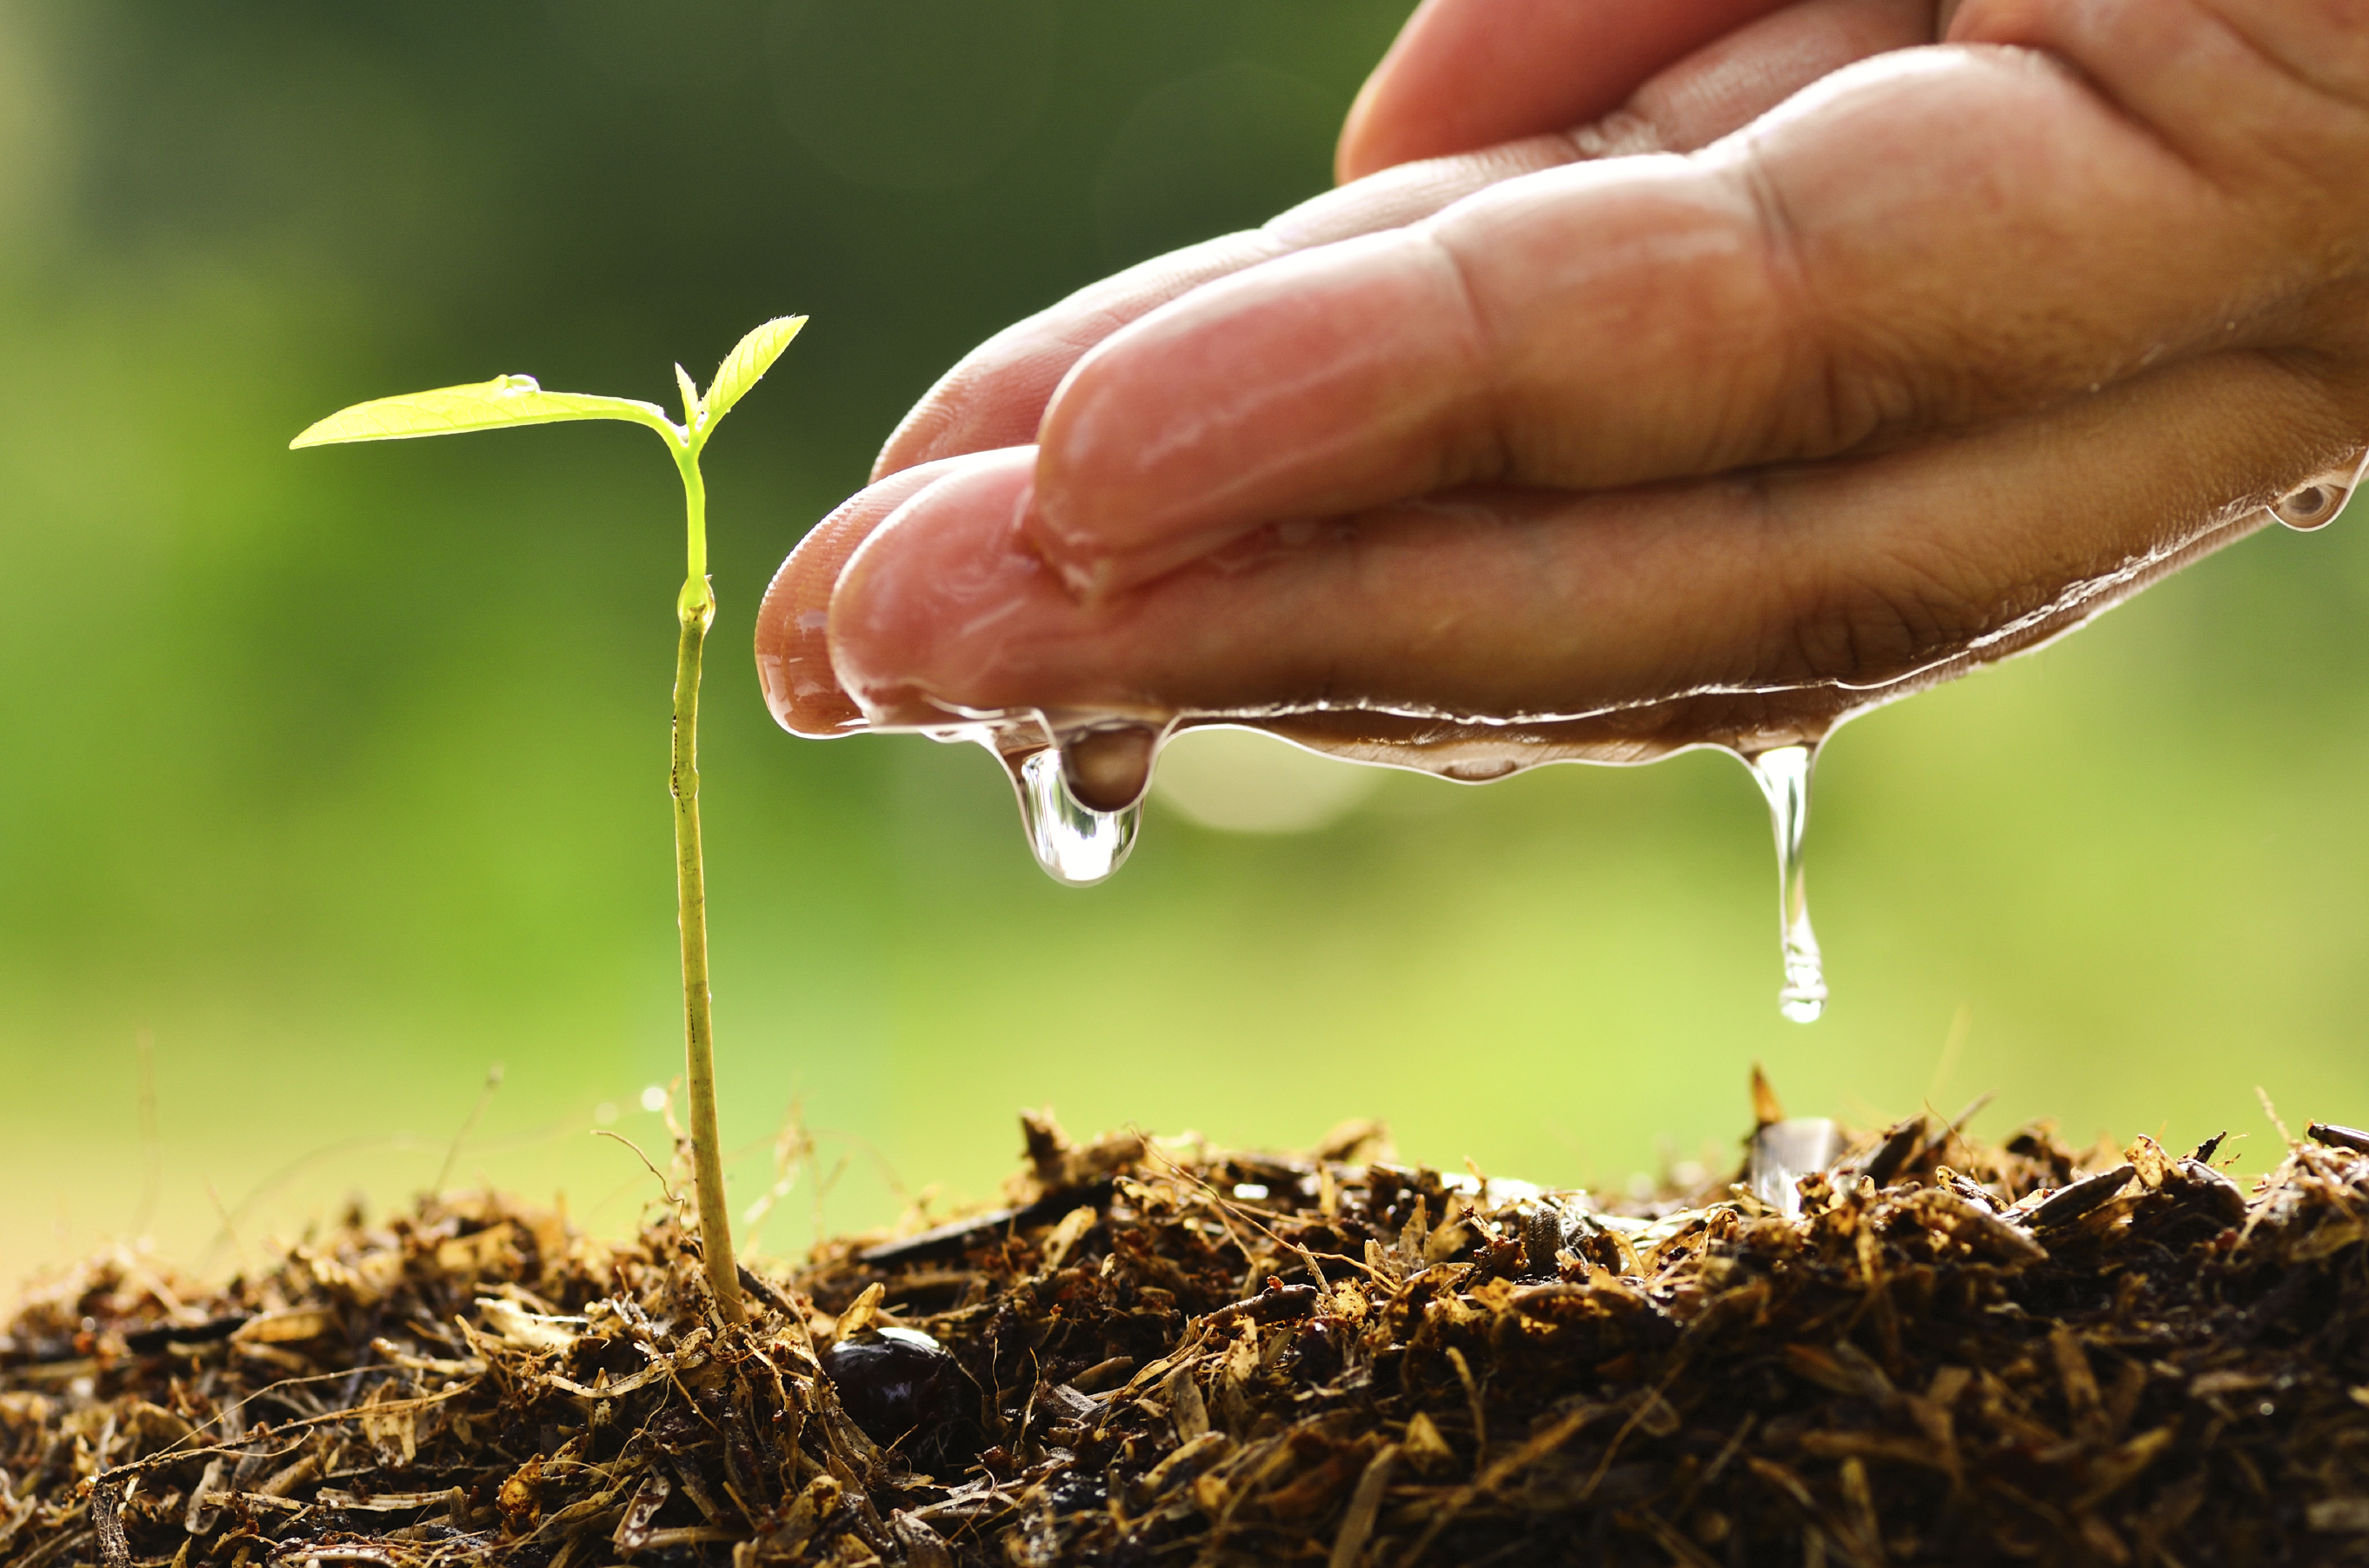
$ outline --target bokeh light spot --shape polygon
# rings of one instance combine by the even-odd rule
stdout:
[[[1155,796],[1176,813],[1207,829],[1242,833],[1289,833],[1314,830],[1339,819],[1368,796],[1382,780],[1382,770],[1323,757],[1258,731],[1217,727],[1190,729],[1173,738],[1162,750],[1155,779]]]

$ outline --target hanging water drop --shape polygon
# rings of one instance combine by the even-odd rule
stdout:
[[[1066,783],[1059,751],[1049,747],[1022,754],[1001,754],[1017,790],[1025,835],[1039,866],[1057,880],[1070,886],[1090,886],[1107,878],[1125,862],[1135,841],[1143,811],[1139,799],[1114,811],[1099,811],[1077,802]]]
[[[2296,532],[2312,532],[2326,526],[2342,511],[2352,490],[2341,475],[2324,475],[2281,498],[2271,509],[2274,517],[2284,526]]]
[[[1058,730],[1055,739],[1063,778],[1073,800],[1095,811],[1115,813],[1140,801],[1149,787],[1163,732],[1143,724],[1114,723]]]
[[[1806,1024],[1820,1017],[1827,996],[1820,950],[1810,922],[1802,851],[1814,747],[1799,743],[1761,752],[1744,758],[1768,801],[1779,858],[1780,887],[1780,923],[1784,980],[1780,995],[1780,1013],[1791,1021]]]

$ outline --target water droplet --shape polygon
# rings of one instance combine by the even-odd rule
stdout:
[[[1123,864],[1135,841],[1142,816],[1140,798],[1115,811],[1099,811],[1079,803],[1070,792],[1059,752],[1048,747],[1029,751],[1000,753],[1014,780],[1027,840],[1040,867],[1057,880],[1071,886],[1090,886],[1106,878]]]
[[[2350,486],[2337,477],[2324,475],[2287,494],[2272,505],[2272,514],[2287,528],[2299,532],[2312,532],[2329,524],[2343,509],[2350,495]]]
[[[1827,997],[1820,950],[1810,922],[1802,846],[1808,807],[1810,777],[1814,758],[1814,747],[1800,743],[1759,752],[1744,758],[1769,803],[1778,853],[1780,882],[1780,923],[1784,980],[1780,995],[1780,1012],[1791,1022],[1807,1024],[1820,1017]]]
[[[1139,802],[1148,789],[1162,738],[1162,730],[1139,724],[1118,724],[1061,731],[1056,739],[1062,774],[1071,798],[1095,810],[1115,813]]]
[[[1448,762],[1440,770],[1446,777],[1460,783],[1475,784],[1491,782],[1509,776],[1517,770],[1518,763],[1511,757],[1484,757],[1457,760]]]

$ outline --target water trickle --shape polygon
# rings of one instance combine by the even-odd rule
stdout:
[[[1125,862],[1136,840],[1143,811],[1139,799],[1114,811],[1099,811],[1077,802],[1067,784],[1059,753],[1050,746],[1024,752],[998,752],[1013,777],[1019,800],[1025,835],[1039,866],[1057,880],[1070,886],[1090,886],[1107,878]]]
[[[1791,1021],[1806,1024],[1820,1017],[1827,997],[1820,950],[1810,922],[1802,846],[1809,802],[1809,789],[1814,747],[1796,743],[1744,757],[1769,804],[1778,853],[1780,883],[1780,923],[1784,980],[1780,995],[1780,1013]]]

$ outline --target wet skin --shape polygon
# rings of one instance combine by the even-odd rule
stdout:
[[[1429,0],[1359,97],[1340,147],[1344,187],[1268,224],[1135,268],[997,336],[948,373],[890,439],[872,485],[810,533],[778,576],[760,618],[758,658],[776,718],[805,735],[1012,711],[1142,718],[1245,715],[1327,750],[1477,777],[1559,756],[1635,761],[1702,741],[1750,750],[1817,736],[1839,716],[2045,640],[2266,521],[2279,498],[2323,476],[2351,482],[2369,419],[2369,2],[2345,0],[1965,0],[1940,25],[1929,2],[1733,0]]]

